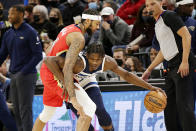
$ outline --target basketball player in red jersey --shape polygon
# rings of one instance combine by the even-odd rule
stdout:
[[[63,69],[64,79],[60,79],[53,75],[51,71],[47,68],[45,64],[43,64],[40,71],[40,75],[44,86],[43,99],[44,108],[42,112],[36,120],[32,131],[42,131],[45,125],[51,118],[55,112],[56,108],[62,106],[64,100],[67,98],[68,101],[73,104],[74,107],[78,112],[80,116],[77,122],[77,126],[76,131],[87,131],[89,127],[91,120],[94,115],[96,108],[96,106],[92,100],[88,96],[84,90],[73,80],[73,68],[77,59],[79,53],[83,48],[85,44],[84,33],[92,33],[96,31],[99,27],[101,18],[98,12],[94,10],[89,9],[84,11],[82,15],[82,19],[81,23],[77,25],[73,24],[63,28],[52,45],[51,50],[48,56],[56,56],[63,55],[66,51],[66,58],[65,63]],[[74,87],[77,86],[78,90]],[[66,97],[68,93],[68,97]]]

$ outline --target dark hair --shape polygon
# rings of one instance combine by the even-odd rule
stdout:
[[[132,56],[128,58],[131,58],[134,64],[134,68],[136,72],[144,72],[144,69],[141,62],[140,61],[137,57]]]
[[[24,6],[19,4],[18,5],[14,5],[10,8],[14,8],[17,9],[15,10],[24,14],[25,10]]]
[[[97,10],[93,9],[86,9],[82,14],[96,15],[99,15],[99,12]],[[86,19],[82,19],[81,22],[83,23],[85,20]]]
[[[118,52],[122,51],[123,53],[124,58],[126,55],[125,49],[123,48],[122,48],[116,47],[118,48],[115,48],[113,52]]]
[[[113,9],[115,14],[116,14],[116,13],[118,9],[118,5],[116,4],[117,3],[111,0],[105,0],[104,3],[105,5],[105,3],[110,4],[111,8]]]
[[[106,56],[105,55],[104,47],[103,46],[101,42],[94,42],[92,43],[87,46],[86,53],[89,55],[93,53],[97,53],[102,57]]]
[[[32,5],[28,5],[26,6],[25,7],[25,11],[29,12],[30,13],[34,12],[33,11],[33,6]]]
[[[139,9],[139,11],[138,11],[136,19],[135,24],[138,24],[139,25],[144,23],[143,18],[142,20],[142,15],[143,11],[146,6],[144,3]]]

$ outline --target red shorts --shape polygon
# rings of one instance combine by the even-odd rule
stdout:
[[[42,82],[44,86],[43,99],[43,104],[49,106],[55,107],[59,107],[62,106],[63,102],[62,94],[63,90],[58,84],[57,80],[54,79],[54,76],[49,70],[43,62],[41,69],[40,70],[40,75]]]

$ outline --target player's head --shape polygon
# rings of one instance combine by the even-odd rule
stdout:
[[[146,7],[147,11],[153,16],[156,17],[161,14],[159,13],[162,12],[163,8],[162,10],[162,0],[146,0]]]
[[[102,62],[105,55],[105,52],[103,46],[100,42],[95,42],[89,45],[88,46],[86,50],[86,54],[89,64],[90,68],[94,70],[95,70],[99,67]]]
[[[81,21],[84,26],[86,32],[90,35],[92,35],[92,33],[93,33],[98,29],[99,29],[100,24],[101,20],[101,15],[100,17],[99,12],[93,9],[89,9],[85,10],[82,14],[82,19]]]

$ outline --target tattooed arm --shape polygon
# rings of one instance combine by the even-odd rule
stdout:
[[[79,52],[83,49],[85,43],[84,36],[79,32],[74,32],[70,34],[69,34],[66,39],[68,44],[70,45],[69,48],[69,50],[67,51],[65,63],[63,68],[64,78],[64,83],[65,85],[64,90],[67,89],[69,95],[70,101],[73,97],[74,100],[76,96],[77,95],[75,95],[73,79],[73,69],[75,64],[78,57]]]

